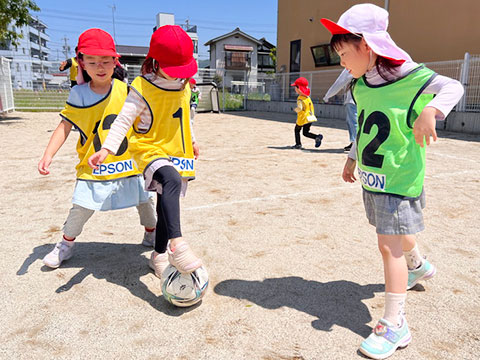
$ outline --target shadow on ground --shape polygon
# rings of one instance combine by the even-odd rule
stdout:
[[[333,324],[349,329],[362,337],[367,337],[371,332],[372,328],[366,324],[372,320],[367,307],[361,300],[373,298],[375,292],[384,292],[384,284],[371,284],[363,286],[353,282],[343,280],[327,282],[308,281],[300,277],[285,277],[281,278],[269,278],[262,281],[250,281],[233,279],[220,282],[214,288],[215,293],[221,295],[239,299],[245,299],[266,309],[277,309],[283,307],[289,307],[318,318],[312,322],[312,327],[318,330],[331,331]]]
[[[296,119],[296,115],[292,110],[292,114],[284,113],[268,112],[246,111],[242,111],[240,112],[227,112],[227,114],[235,116],[255,118],[259,119],[292,124],[292,134]],[[312,130],[312,132],[316,132],[313,129],[318,128],[326,127],[330,128],[341,129],[347,131],[347,128],[345,119],[334,119],[318,118],[317,122],[313,123]],[[348,132],[347,135],[348,138]]]
[[[303,148],[299,150],[300,149],[292,149],[292,146],[268,146],[266,147],[270,149],[281,150],[288,150],[294,152],[303,151],[301,152],[321,153],[343,153],[348,154],[342,149],[331,149],[327,148],[325,149],[320,148],[312,149]]]
[[[237,112],[227,112],[228,115],[255,118],[259,119],[287,123],[292,123],[292,132],[293,134],[293,129],[296,119],[296,114],[283,113],[254,111],[239,111]],[[480,135],[476,134],[470,134],[453,132],[445,130],[437,129],[437,134],[439,138],[444,138],[474,142],[480,142]],[[347,128],[345,119],[318,118],[318,121],[313,124],[311,132],[315,132],[314,129],[323,127],[343,130],[347,131]],[[348,139],[348,132],[346,136]]]
[[[150,249],[138,244],[118,244],[99,242],[91,242],[85,243],[77,242],[75,246],[75,253],[72,258],[62,263],[61,269],[75,268],[80,270],[74,276],[56,290],[56,294],[74,290],[75,285],[80,284],[86,277],[90,275],[97,279],[109,282],[125,288],[133,295],[149,303],[153,308],[170,316],[179,316],[198,307],[201,302],[189,308],[178,308],[168,303],[162,296],[158,296],[150,291],[146,285],[139,278],[152,272],[148,265],[148,259],[142,254]],[[45,244],[34,248],[32,252],[24,262],[17,272],[18,276],[25,276],[31,264],[40,260],[53,249],[54,244]],[[44,266],[40,269],[47,274],[57,270]]]
[[[3,114],[5,115],[0,115],[0,125],[10,125],[16,123],[24,122],[25,120],[24,118],[10,114]]]

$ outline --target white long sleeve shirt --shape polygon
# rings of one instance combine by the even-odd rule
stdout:
[[[351,82],[353,80],[353,76],[345,68],[341,73],[336,80],[328,90],[323,99],[326,103],[331,98],[343,90],[344,92],[345,90],[344,104],[350,103],[355,104],[352,98],[351,93],[347,88],[347,87]]]
[[[464,89],[460,82],[445,76],[437,75],[427,87],[423,91],[424,94],[437,94],[426,106],[433,107],[440,111],[442,115],[437,115],[436,119],[441,120],[445,119],[464,94]],[[379,74],[375,66],[373,69],[366,73],[366,79],[369,84],[374,85],[380,85],[386,83],[386,81]],[[401,77],[420,65],[412,61],[407,61],[399,67],[394,77]],[[348,155],[349,158],[356,160],[356,141],[355,141]]]
[[[130,91],[126,99],[122,109],[115,120],[102,147],[114,153],[116,153],[125,136],[137,117],[141,117],[137,128],[146,130],[150,128],[152,120],[149,108],[143,99],[134,91]],[[182,88],[184,79],[168,80],[151,73],[145,75],[144,77],[159,87],[166,89],[177,90]],[[193,128],[192,119],[190,119],[192,142],[195,142],[195,138]]]

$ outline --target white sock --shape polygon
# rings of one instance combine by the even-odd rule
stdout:
[[[385,292],[385,308],[384,319],[392,323],[396,326],[401,326],[401,316],[405,314],[405,306],[407,294],[405,293],[391,293]]]
[[[407,264],[409,270],[413,270],[416,269],[421,266],[423,262],[423,258],[420,253],[417,244],[409,251],[403,252],[404,256],[406,260]]]

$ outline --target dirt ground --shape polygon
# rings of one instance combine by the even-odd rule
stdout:
[[[174,308],[161,297],[160,282],[149,269],[147,263],[150,250],[140,245],[143,232],[135,209],[96,213],[77,240],[75,256],[56,270],[47,269],[40,261],[61,238],[61,228],[70,207],[75,178],[74,173],[76,132],[72,134],[55,158],[49,176],[38,175],[37,164],[59,119],[58,113],[13,113],[0,120],[0,130],[3,135],[1,164],[0,251],[2,258],[0,269],[0,359],[362,359],[356,349],[383,313],[384,292],[382,263],[374,231],[365,218],[359,184],[344,184],[340,176],[346,156],[342,149],[349,141],[344,121],[322,119],[311,130],[325,135],[322,146],[315,150],[312,140],[304,138],[305,151],[286,149],[293,144],[294,114],[238,112],[225,114],[197,114],[196,135],[201,147],[196,180],[190,184],[186,198],[182,200],[183,234],[206,264],[210,275],[210,289],[201,304],[187,309]],[[480,217],[477,203],[480,193],[480,137],[440,132],[440,140],[427,150],[425,229],[418,237],[420,249],[438,269],[437,276],[408,292],[406,314],[414,340],[408,347],[395,353],[391,359],[478,359],[480,348]]]

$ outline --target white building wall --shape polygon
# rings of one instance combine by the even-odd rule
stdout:
[[[251,46],[253,50],[250,55],[251,56],[249,74],[251,81],[256,81],[258,64],[258,51],[257,53],[258,44],[240,35],[232,35],[232,36],[219,40],[210,46],[210,52],[214,55],[211,60],[210,66],[212,69],[223,70],[225,69],[225,51],[224,49],[225,45],[232,45]],[[224,85],[227,87],[231,87],[231,81],[239,77],[243,77],[245,72],[240,70],[227,70],[224,76]]]

